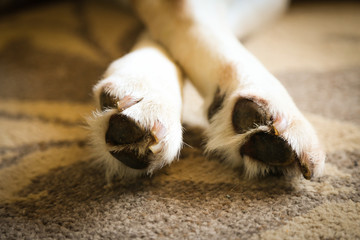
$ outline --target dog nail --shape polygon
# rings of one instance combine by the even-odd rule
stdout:
[[[301,162],[299,158],[297,159],[298,161],[300,170],[305,179],[310,180],[313,176],[314,172],[313,174],[314,165],[310,159],[309,160],[308,155],[304,154],[302,154],[301,157]]]
[[[308,165],[304,164],[300,164],[300,169],[305,179],[310,180],[312,177],[313,173],[309,167]]]
[[[279,132],[278,131],[273,124],[271,127],[271,131],[270,132],[276,136],[279,136]]]
[[[287,122],[285,117],[280,117],[278,116],[273,123],[273,127],[277,129],[276,130],[280,133],[282,133],[287,129],[288,125],[288,122]]]
[[[151,152],[155,154],[159,153],[162,149],[163,148],[163,144],[161,143],[156,143],[158,144],[151,145],[149,148]]]
[[[125,96],[125,97],[118,101],[117,100],[116,107],[117,108],[119,112],[121,112],[130,107],[141,101],[143,99],[137,99],[130,96]]]
[[[154,124],[151,130],[151,132],[155,139],[156,144],[157,143],[162,140],[165,136],[166,132],[166,130],[162,123],[157,120]]]

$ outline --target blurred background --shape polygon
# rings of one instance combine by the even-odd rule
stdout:
[[[56,101],[91,102],[91,87],[98,81],[110,62],[128,52],[139,34],[145,28],[127,6],[110,1],[20,1],[0,0],[0,99],[52,100]],[[283,82],[302,110],[323,114],[330,117],[360,122],[360,104],[353,106],[351,113],[342,105],[348,106],[359,100],[360,30],[360,7],[358,1],[295,1],[290,4],[289,10],[279,19],[244,39],[245,46],[263,62],[265,66]],[[188,109],[195,114],[201,109]],[[312,86],[307,88],[297,87],[300,85]],[[332,87],[331,93],[323,89]],[[193,90],[190,90],[190,96],[196,94]],[[328,104],[313,104],[325,102]]]

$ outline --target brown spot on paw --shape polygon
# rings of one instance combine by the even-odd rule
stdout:
[[[247,132],[248,130],[256,128],[258,126],[267,124],[268,118],[266,112],[263,108],[253,101],[245,98],[239,98],[235,104],[234,109],[232,115],[232,122],[235,132],[241,134]]]
[[[223,64],[222,64],[219,69],[219,74],[220,78],[219,81],[219,85],[224,89],[226,89],[233,81],[233,80],[237,78],[238,74],[238,67],[236,63],[232,62],[227,62]]]
[[[129,144],[134,143],[139,141],[144,137],[145,133],[138,125],[135,121],[128,117],[122,114],[115,114],[110,117],[109,124],[105,137],[106,141],[106,143],[110,144],[114,146],[118,145]]]
[[[223,107],[223,103],[225,98],[225,95],[220,93],[220,89],[218,87],[214,96],[214,98],[210,106],[209,105],[208,114],[208,120],[209,120]]]
[[[127,166],[134,169],[144,169],[148,167],[150,162],[148,156],[150,154],[146,154],[143,156],[139,156],[136,152],[130,151],[110,151],[110,154],[115,158]]]
[[[295,153],[292,149],[290,145],[283,139],[277,136],[270,134],[266,132],[259,132],[252,135],[245,144],[240,147],[240,155],[247,155],[252,158],[271,166],[278,166],[283,167],[288,166],[294,162],[297,158]]]
[[[110,108],[116,108],[117,106],[117,102],[118,100],[114,97],[109,94],[110,93],[105,92],[101,92],[100,97],[100,106],[102,111],[103,111]]]

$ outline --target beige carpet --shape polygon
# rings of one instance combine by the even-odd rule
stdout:
[[[185,119],[188,125],[185,137],[186,145],[178,161],[154,176],[125,184],[116,182],[110,189],[105,187],[104,173],[90,163],[94,160],[89,157],[83,117],[91,112],[91,87],[99,78],[109,62],[125,53],[143,27],[130,12],[106,2],[83,2],[65,2],[38,6],[0,16],[0,239],[126,239],[130,238],[159,239],[360,239],[360,231],[360,13],[360,3],[337,3],[297,4],[279,21],[246,40],[246,44],[285,85],[300,108],[304,111],[316,128],[327,153],[326,171],[323,177],[311,181],[286,179],[273,177],[251,182],[243,180],[238,171],[226,168],[217,159],[205,159],[201,149],[201,118],[199,112],[201,100],[188,85],[186,95]]]

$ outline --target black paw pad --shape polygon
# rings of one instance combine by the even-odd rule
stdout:
[[[101,110],[103,111],[110,108],[116,108],[117,106],[117,99],[112,96],[109,93],[103,92],[100,95],[100,102]]]
[[[283,139],[277,136],[264,132],[259,132],[252,135],[245,144],[241,146],[240,151],[240,155],[247,155],[252,158],[271,166],[287,166],[293,163],[297,158],[295,152],[292,150],[290,145]]]
[[[110,144],[114,146],[118,145],[129,144],[134,143],[139,141],[144,137],[145,133],[136,123],[135,121],[122,114],[115,114],[110,117],[109,124],[106,134],[105,139],[106,139],[106,143]]]
[[[148,167],[150,162],[148,156],[150,154],[146,154],[143,156],[138,156],[135,152],[131,151],[110,151],[110,154],[118,160],[127,166],[134,169],[144,169]]]
[[[260,125],[266,125],[267,123],[267,116],[266,111],[257,104],[251,100],[243,98],[240,98],[235,104],[234,109],[232,115],[232,122],[235,132],[241,134],[246,132],[251,129],[253,129]]]

